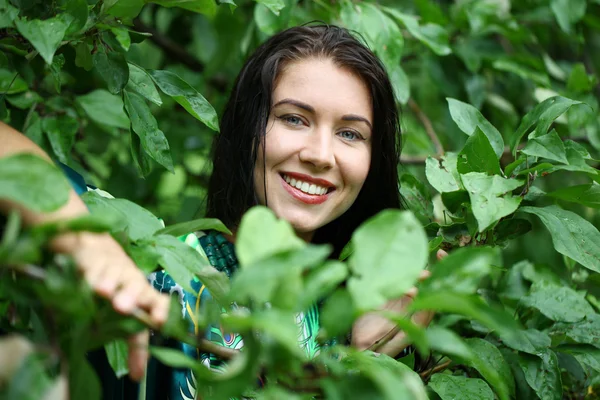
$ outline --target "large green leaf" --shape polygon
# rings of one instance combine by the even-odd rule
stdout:
[[[114,94],[120,93],[127,83],[129,78],[129,68],[124,55],[119,52],[111,52],[107,53],[99,52],[94,54],[93,61],[94,66],[107,85],[108,91]]]
[[[474,367],[492,386],[501,398],[507,399],[515,394],[515,382],[510,367],[502,355],[497,346],[484,339],[478,338],[465,339],[465,341],[474,355],[473,359],[468,362],[470,366]]]
[[[358,309],[365,311],[373,309],[384,304],[386,300],[400,297],[415,283],[420,273],[426,265],[428,254],[428,242],[425,232],[413,214],[407,211],[385,210],[361,225],[353,234],[352,239],[355,250],[349,260],[349,266],[353,275],[348,281],[348,289],[352,295]]]
[[[83,193],[82,198],[92,213],[97,213],[101,215],[114,215],[113,220],[119,221],[120,224],[114,227],[114,232],[126,230],[129,238],[133,241],[151,237],[157,231],[163,227],[159,219],[146,209],[126,199],[119,199],[104,197],[94,191]]]
[[[438,160],[432,157],[428,157],[426,161],[426,174],[428,182],[440,193],[453,192],[463,188],[457,168],[457,153],[448,152]]]
[[[528,383],[532,389],[534,389],[538,396],[542,400],[558,400],[562,399],[562,385],[560,372],[557,355],[551,350],[547,349],[546,351],[539,353],[539,357],[527,354],[521,354],[519,357],[519,362]]]
[[[508,143],[513,154],[516,155],[517,147],[524,135],[534,126],[536,126],[533,136],[536,137],[546,134],[553,121],[568,110],[571,106],[582,103],[580,102],[559,96],[555,96],[547,99],[537,105],[529,112],[524,116],[518,128],[513,135],[509,137]]]
[[[155,3],[165,7],[177,7],[191,11],[204,14],[210,16],[214,16],[217,10],[217,6],[215,0],[145,0],[146,3]]]
[[[538,354],[551,346],[551,338],[545,333],[535,329],[529,329],[520,331],[512,337],[500,337],[505,345],[513,349],[530,354]]]
[[[469,137],[461,152],[459,153],[457,163],[457,169],[460,174],[465,174],[471,172],[478,172],[485,173],[489,175],[501,175],[500,164],[488,139],[481,129],[477,127],[474,134]]]
[[[558,135],[554,129],[550,133],[537,137],[535,137],[529,140],[526,145],[521,151],[526,155],[545,158],[563,163],[568,165],[568,160],[566,155],[566,151],[562,140]]]
[[[139,137],[143,148],[150,157],[170,171],[174,172],[169,144],[165,135],[158,127],[157,122],[150,110],[143,97],[133,92],[124,91],[125,108],[131,121],[131,128]]]
[[[79,128],[79,124],[77,120],[67,115],[47,117],[42,120],[42,128],[48,138],[51,145],[52,149],[58,160],[65,164],[69,164],[71,150],[75,142],[75,136]]]
[[[218,119],[216,112],[212,106],[199,92],[171,71],[156,70],[149,73],[159,88],[166,94],[170,96],[189,112],[193,116],[205,124],[211,129],[217,131],[219,130]]]
[[[301,239],[297,237],[290,224],[286,221],[277,219],[273,212],[265,207],[260,206],[252,208],[243,217],[237,232],[236,241],[236,253],[241,266],[245,267],[253,265],[261,260],[282,252],[300,249],[306,245]]]
[[[447,31],[441,26],[436,24],[430,23],[424,25],[420,25],[418,20],[415,16],[403,13],[395,9],[386,7],[381,7],[398,21],[403,24],[410,33],[413,36],[427,46],[435,53],[440,56],[444,56],[452,53],[449,43],[449,36]]]
[[[579,293],[569,287],[546,283],[543,282],[534,284],[531,289],[530,294],[521,300],[523,304],[537,309],[543,314],[554,321],[573,322],[577,322],[594,313],[594,310],[585,298],[584,294]]]
[[[97,89],[85,95],[77,97],[76,101],[93,121],[99,124],[118,128],[129,129],[130,123],[129,119],[123,108],[123,102],[120,96],[114,95],[103,89]]]
[[[498,130],[488,121],[483,116],[476,108],[471,105],[452,98],[447,98],[448,103],[451,116],[454,121],[463,132],[469,136],[474,135],[478,126],[488,139],[491,146],[493,148],[497,158],[500,158],[504,150],[504,142],[502,136]]]
[[[600,315],[594,314],[584,320],[576,323],[557,323],[551,328],[552,333],[566,336],[569,339],[578,343],[590,344],[600,349]]]
[[[546,194],[548,196],[571,202],[575,202],[591,208],[600,208],[600,184],[593,182],[589,184],[579,185],[566,187]]]
[[[144,5],[144,0],[118,0],[109,8],[105,10],[108,14],[114,16],[118,18],[135,18],[139,14],[142,9]]]
[[[280,12],[285,6],[285,4],[284,0],[255,0],[256,2],[261,4],[267,7],[274,14],[278,16],[279,16]]]
[[[21,204],[27,208],[35,211],[46,212],[55,211],[67,202],[69,195],[69,183],[61,171],[47,161],[31,154],[17,154],[11,156],[0,158],[0,198],[7,199]]]
[[[129,80],[127,83],[127,88],[132,91],[136,92],[160,107],[162,104],[162,100],[156,88],[154,83],[148,73],[142,68],[128,62],[129,70]]]
[[[468,294],[475,293],[479,285],[480,280],[485,276],[489,275],[491,267],[498,258],[498,253],[494,249],[485,247],[469,247],[467,248],[462,248],[452,252],[437,263],[431,269],[432,273],[430,278],[421,283],[419,287],[420,293],[434,292],[444,290],[450,290],[457,292]]]
[[[442,374],[436,374],[431,377],[430,382],[428,386],[436,392],[442,400],[453,400],[457,399],[466,400],[494,400],[494,394],[488,385],[483,380],[475,378],[470,378],[462,376],[457,376]]]
[[[0,93],[10,94],[14,94],[23,92],[27,91],[28,87],[27,82],[21,78],[17,72],[4,69],[0,69]]]
[[[0,29],[11,27],[13,26],[13,22],[16,18],[19,13],[19,9],[11,5],[8,0],[4,0],[6,1],[0,2]]]
[[[461,176],[463,183],[469,194],[471,201],[473,213],[477,221],[479,233],[484,231],[501,218],[511,214],[516,211],[522,199],[520,196],[512,196],[509,192],[523,185],[523,181],[503,178],[497,175],[491,176],[481,173],[472,172]]]
[[[586,0],[551,0],[550,5],[551,9],[554,14],[559,25],[564,32],[571,35],[573,29],[573,25],[583,18],[586,13]]]
[[[468,360],[472,359],[474,355],[469,346],[457,333],[449,329],[434,325],[429,327],[426,331],[426,339],[431,348],[434,350],[450,357],[459,357],[462,359]]]
[[[586,345],[572,345],[568,346],[562,346],[557,349],[558,351],[567,353],[573,355],[577,360],[580,364],[585,365],[594,370],[600,373],[600,349],[592,346]]]
[[[590,270],[600,272],[600,233],[595,226],[575,213],[562,209],[556,206],[541,207],[523,207],[519,210],[522,212],[533,214],[539,217],[551,234],[554,247],[558,252],[571,258]]]
[[[52,64],[53,56],[60,45],[69,26],[66,20],[64,13],[63,15],[44,20],[32,19],[34,20],[28,20],[20,18],[14,21],[18,30],[33,46],[40,54],[47,64]]]

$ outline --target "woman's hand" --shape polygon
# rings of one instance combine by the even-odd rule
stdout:
[[[64,253],[72,256],[87,282],[97,294],[110,300],[114,308],[119,312],[125,314],[131,314],[137,310],[142,310],[148,313],[152,322],[159,327],[165,323],[168,316],[169,304],[169,298],[153,288],[144,275],[137,267],[117,242],[108,234],[98,234],[85,232],[60,235],[50,243],[51,249],[58,253]],[[128,359],[130,375],[133,380],[139,380],[143,377],[148,357],[148,331],[143,331],[128,339],[129,355]]]
[[[383,338],[393,333],[392,338],[380,347],[376,349],[377,352],[385,354],[391,357],[395,357],[407,347],[406,334],[398,329],[395,324],[384,317],[375,313],[367,313],[359,318],[354,324],[352,330],[352,345],[360,350],[365,350],[370,348],[377,343]],[[400,314],[404,312],[418,293],[417,289],[413,286],[402,298],[388,301],[380,310],[389,311]],[[434,313],[430,311],[419,311],[412,316],[412,322],[421,326],[428,326],[433,318]],[[419,278],[420,282],[430,276],[430,271],[423,270]],[[439,260],[446,256],[446,252],[439,249],[436,255]]]

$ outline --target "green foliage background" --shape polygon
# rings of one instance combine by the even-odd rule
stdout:
[[[361,272],[361,261],[379,253],[414,262],[391,282],[413,281],[428,255],[441,246],[455,254],[433,268],[433,278],[425,284],[412,309],[436,309],[440,317],[426,331],[395,315],[399,325],[423,353],[435,352],[422,376],[430,398],[525,399],[595,398],[600,381],[599,309],[600,235],[600,180],[597,169],[600,150],[599,87],[597,73],[600,68],[600,4],[597,0],[329,1],[262,0],[258,1],[170,0],[0,0],[0,117],[103,190],[131,202],[115,203],[88,195],[90,208],[115,208],[121,217],[137,211],[122,242],[143,268],[151,269],[158,262],[183,281],[193,273],[212,283],[217,298],[222,281],[196,262],[182,256],[184,266],[167,262],[165,253],[186,253],[161,227],[133,202],[162,218],[167,226],[203,217],[203,200],[211,170],[209,151],[228,92],[246,56],[269,36],[286,27],[317,20],[355,29],[385,63],[393,82],[402,115],[403,141],[400,189],[413,213],[391,213],[371,222],[357,237],[377,237],[379,241],[358,240],[367,250],[356,248],[347,264],[324,263],[319,269],[339,272],[331,281],[303,278],[297,268],[284,277],[271,276],[275,286],[293,276],[300,286],[321,296],[333,291],[326,285],[348,279],[347,289],[332,292],[323,312],[325,336],[336,336],[328,328],[348,326],[356,316],[403,292],[406,288],[386,286],[386,262]],[[331,398],[351,393],[392,398],[400,391],[415,399],[422,391],[410,392],[413,377],[396,361],[380,360],[343,348],[326,354],[326,363],[339,380],[315,379],[317,388]],[[14,160],[1,165],[0,194],[21,200],[29,197],[8,184],[22,177],[30,184],[57,188],[41,166],[36,177],[35,160]],[[24,260],[40,260],[21,248],[29,240],[14,217],[8,219],[0,264],[23,264]],[[322,263],[324,255],[294,242],[290,233],[272,221],[261,229],[280,231],[281,241],[263,257],[301,250],[300,258]],[[232,318],[227,322],[242,332],[262,331],[281,316],[259,308],[254,319]],[[295,306],[277,302],[279,294],[244,293],[237,291],[237,301],[272,301],[283,314],[312,299],[297,293]],[[333,367],[329,358],[338,350],[346,356],[348,370],[359,370],[364,378],[347,389],[348,377]],[[404,248],[398,244],[410,237],[407,226],[428,235],[429,248],[417,239]],[[91,219],[80,225],[114,232],[126,229]],[[239,289],[260,275],[250,267],[232,286]],[[175,366],[191,362],[157,350],[156,355]],[[76,225],[44,228],[36,237],[44,238],[60,229],[78,229]],[[31,201],[41,208],[57,206],[40,202],[54,199],[52,192]],[[263,210],[248,218],[250,229],[259,229]],[[275,385],[263,395],[278,398],[286,386]],[[300,364],[291,354],[289,360],[270,360],[275,366]],[[255,354],[270,354],[274,350],[247,343]],[[110,332],[97,341],[101,345],[123,336]],[[240,373],[236,394],[250,381]],[[373,288],[364,302],[356,288]],[[391,383],[378,382],[376,375],[392,374]],[[69,294],[91,300],[81,287]],[[149,245],[163,250],[161,254],[149,254]],[[3,285],[3,296],[18,298]],[[282,332],[270,332],[285,345]],[[241,264],[252,265],[260,259],[248,259]],[[342,316],[341,308],[354,311]],[[259,368],[250,363],[246,372]]]

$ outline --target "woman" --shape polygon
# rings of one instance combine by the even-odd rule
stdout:
[[[333,243],[333,257],[339,256],[355,228],[368,218],[386,208],[400,208],[397,173],[399,157],[399,119],[391,84],[383,66],[373,53],[344,29],[333,26],[305,26],[292,28],[273,36],[258,48],[241,70],[222,118],[221,133],[216,140],[213,157],[213,174],[209,183],[207,216],[219,218],[235,235],[226,237],[215,232],[191,233],[184,239],[217,269],[233,274],[237,265],[233,248],[236,229],[244,212],[254,205],[261,204],[270,207],[278,217],[288,220],[301,238],[314,243]],[[103,252],[116,246],[112,239],[81,234],[85,239],[70,236],[57,239],[54,249],[75,255],[88,280],[97,292],[112,299],[115,308],[126,313],[137,307],[148,309],[158,323],[163,322],[167,311],[164,297],[148,292],[131,262],[120,249],[112,251],[113,259],[93,262],[89,251]],[[152,363],[146,392],[149,398],[193,399],[194,390],[190,371],[172,371],[162,375]],[[164,293],[179,293],[186,317],[191,320],[195,307],[210,296],[199,282],[191,284],[196,293],[186,293],[164,272],[158,272],[151,279],[153,286]],[[366,316],[354,325],[351,342],[363,350],[389,332],[393,326],[381,317]],[[318,329],[318,308],[312,307],[299,320],[303,334],[301,342],[310,357],[319,350],[314,337]],[[22,209],[27,221],[37,223],[53,218],[71,217],[86,212],[78,197],[72,193],[69,203],[55,215],[41,219]],[[32,143],[5,126],[0,132],[0,141],[12,140],[9,151],[39,151]],[[212,328],[208,335],[211,340],[228,347],[241,347],[241,339]],[[402,350],[402,333],[398,333],[381,351],[393,356]],[[131,371],[135,378],[141,376],[144,350],[130,360]],[[211,354],[199,354],[204,363],[213,368],[220,369],[223,363]],[[387,304],[387,308],[401,310],[405,303],[404,299]],[[182,350],[196,357],[197,351],[180,343]],[[423,314],[421,323],[427,323],[429,316]],[[168,376],[169,385],[158,378]],[[15,205],[4,203],[5,210]],[[81,246],[90,250],[82,253]]]

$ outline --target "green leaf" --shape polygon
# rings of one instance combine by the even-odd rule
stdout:
[[[141,145],[148,155],[171,172],[174,172],[172,159],[168,141],[164,134],[158,127],[157,122],[150,110],[143,97],[133,92],[124,91],[125,108],[131,121],[132,130],[138,135],[141,141]]]
[[[326,298],[320,312],[321,328],[319,335],[323,335],[327,338],[333,338],[346,333],[350,331],[352,324],[357,317],[353,304],[353,300],[348,291],[338,288],[334,293]]]
[[[501,398],[507,399],[515,394],[515,382],[509,365],[502,355],[498,347],[486,340],[479,338],[471,338],[465,340],[470,349],[473,353],[474,357],[468,364],[475,368],[492,386]]]
[[[107,14],[114,16],[118,18],[134,18],[138,16],[142,9],[144,5],[144,0],[119,0],[107,10]]]
[[[153,3],[158,4],[165,7],[177,7],[198,13],[201,13],[211,17],[215,15],[217,10],[217,3],[213,0],[144,0],[148,3]]]
[[[449,36],[447,31],[441,26],[436,24],[430,23],[423,25],[419,25],[418,19],[412,15],[402,13],[392,8],[386,7],[380,7],[385,11],[406,27],[410,34],[427,46],[436,54],[439,56],[444,56],[449,54],[452,52],[449,44]]]
[[[67,30],[66,35],[70,35],[78,32],[84,28],[88,20],[88,5],[86,0],[70,0],[66,3],[66,7],[65,9],[66,13],[70,15],[72,19]]]
[[[281,10],[285,7],[285,3],[284,0],[255,0],[256,2],[265,6],[274,14],[278,16],[279,16]]]
[[[551,346],[551,338],[545,333],[535,329],[528,329],[516,332],[516,334],[509,338],[501,337],[502,340],[505,345],[513,349],[530,354],[536,355],[537,354],[543,352]]]
[[[86,42],[82,41],[75,46],[76,55],[75,58],[75,65],[86,70],[87,71],[91,71],[93,68],[93,58],[91,53],[91,49],[89,47]]]
[[[447,290],[466,294],[473,293],[478,289],[480,280],[485,276],[489,275],[492,266],[498,258],[498,253],[494,249],[485,247],[469,247],[467,248],[462,248],[452,252],[430,268],[431,272],[431,277],[419,284],[419,291],[423,293]]]
[[[433,206],[430,193],[428,189],[423,182],[420,181],[411,174],[405,173],[400,178],[400,193],[406,202],[408,207],[422,223],[428,223],[434,218],[433,213]]]
[[[523,185],[523,182],[515,179],[506,179],[496,175],[492,176],[488,176],[482,173],[477,173],[473,172],[461,176],[463,183],[469,194],[471,201],[473,214],[477,220],[479,232],[483,232],[498,220],[516,211],[522,199],[520,196],[512,196],[509,192]]]
[[[109,363],[117,378],[121,378],[129,373],[128,364],[128,350],[127,343],[123,340],[116,340],[108,343],[104,346]]]
[[[23,109],[27,109],[36,103],[42,102],[43,98],[37,93],[32,91],[27,91],[18,94],[6,97],[7,101],[12,105],[18,108]]]
[[[162,100],[156,88],[154,83],[148,73],[143,69],[133,64],[129,63],[129,80],[126,88],[139,94],[158,106],[162,106]]]
[[[485,173],[489,175],[501,175],[500,164],[488,139],[480,128],[476,127],[475,133],[468,138],[464,147],[458,156],[457,165],[457,169],[460,174],[465,174],[471,172],[478,172]]]
[[[244,214],[237,233],[236,242],[236,253],[241,267],[245,267],[253,265],[262,260],[282,252],[301,249],[306,245],[301,239],[297,237],[291,225],[286,221],[278,219],[270,209],[260,206],[254,207]]]
[[[54,117],[47,117],[42,120],[42,129],[46,134],[51,145],[52,149],[58,160],[65,164],[69,164],[71,150],[75,141],[75,136],[79,128],[79,124],[77,120],[67,115],[61,115]]]
[[[518,128],[512,136],[508,140],[510,148],[515,157],[517,148],[523,136],[535,125],[536,126],[533,137],[545,135],[553,121],[568,110],[573,105],[581,104],[581,102],[559,96],[555,96],[547,99],[537,105],[529,112],[524,116]]]
[[[429,182],[437,191],[441,193],[458,191],[463,188],[457,168],[457,153],[448,152],[438,160],[432,157],[428,157],[426,161],[426,176]]]
[[[77,104],[81,106],[90,119],[99,124],[114,127],[125,129],[129,129],[130,125],[129,119],[123,108],[123,102],[120,96],[113,95],[102,89],[97,89],[85,95],[76,98]]]
[[[209,230],[216,230],[231,235],[231,231],[219,220],[214,218],[203,218],[168,226],[156,232],[156,234],[163,234],[175,236],[179,236],[198,231]]]
[[[135,241],[142,239],[149,238],[157,231],[162,228],[162,223],[151,212],[132,202],[125,199],[119,199],[104,197],[94,191],[88,191],[81,196],[84,201],[92,213],[96,213],[100,215],[112,215],[112,217],[107,217],[121,223],[113,228],[113,232],[118,232],[126,229],[129,239]]]
[[[527,233],[532,230],[532,224],[528,220],[517,218],[512,218],[508,219],[504,219],[500,221],[494,230],[494,240],[498,243],[504,242],[508,241],[513,240]]]
[[[0,158],[0,198],[8,199],[21,204],[31,210],[39,212],[48,212],[56,210],[67,202],[68,198],[69,183],[59,169],[40,157],[30,154],[18,154]]]
[[[111,27],[111,31],[115,37],[117,41],[121,46],[124,51],[129,51],[129,49],[131,45],[131,39],[128,30],[124,28],[120,27]]]
[[[578,262],[583,266],[593,271],[600,272],[600,232],[590,223],[574,212],[564,210],[555,205],[541,208],[537,207],[522,207],[519,211],[537,215],[549,231],[551,235],[555,250]]]
[[[59,47],[69,26],[62,15],[44,20],[28,20],[21,18],[14,20],[18,30],[33,46],[40,54],[47,64],[52,64],[53,57],[56,51]]]
[[[120,93],[127,83],[129,78],[129,70],[127,62],[124,55],[119,52],[112,52],[108,53],[98,52],[93,55],[93,62],[94,66],[100,75],[107,84],[108,91],[114,94]]]
[[[570,34],[572,33],[573,25],[575,24],[585,16],[586,10],[586,0],[550,0],[550,6],[560,27],[565,33]]]
[[[192,115],[213,130],[218,131],[218,118],[216,112],[210,103],[195,89],[175,74],[169,71],[154,70],[149,73],[159,88],[166,94],[170,96]]]
[[[585,365],[599,373],[600,371],[600,349],[591,346],[585,345],[572,345],[570,346],[560,346],[557,350],[561,352],[567,353],[573,355],[580,364]]]
[[[65,63],[65,59],[63,54],[54,57],[52,64],[49,67],[52,76],[54,80],[54,88],[57,93],[61,93],[61,87],[62,83],[61,74],[62,69]]]
[[[23,92],[27,91],[28,87],[27,83],[21,78],[17,72],[11,71],[4,69],[0,69],[0,93],[4,93],[9,95]]]
[[[568,90],[575,92],[587,92],[593,89],[594,83],[594,79],[590,79],[590,76],[588,76],[585,66],[581,63],[576,63],[572,69],[568,79],[567,86]]]
[[[395,96],[398,102],[402,104],[406,104],[410,96],[410,88],[409,81],[408,77],[401,66],[399,65],[394,65],[388,68],[390,78],[394,91]]]
[[[560,189],[546,194],[548,196],[567,201],[578,203],[591,208],[600,208],[600,184],[593,182],[588,184],[572,186]]]
[[[551,350],[547,349],[546,351],[542,352],[537,356],[522,353],[519,357],[519,363],[523,371],[528,384],[533,388],[541,400],[562,400],[562,385],[560,372],[557,355]]]
[[[494,394],[488,385],[483,380],[475,378],[469,378],[461,376],[457,376],[442,374],[434,374],[431,378],[430,382],[428,386],[436,392],[442,400],[452,400],[456,399],[467,400],[494,400]]]
[[[451,98],[447,98],[448,103],[451,116],[454,121],[461,130],[462,131],[469,136],[474,135],[478,126],[488,139],[491,146],[493,148],[497,158],[499,159],[504,150],[504,144],[501,133],[490,123],[483,116],[475,107],[466,103]]]
[[[533,284],[529,295],[521,299],[522,303],[527,306],[536,308],[543,314],[550,319],[555,321],[572,322],[577,322],[594,313],[594,309],[587,301],[584,294],[581,294],[568,287],[543,282],[545,283]]]
[[[578,343],[591,344],[600,349],[600,315],[594,314],[584,320],[576,323],[556,323],[551,330],[553,334],[561,334]]]
[[[566,155],[566,151],[562,140],[558,135],[554,129],[550,133],[537,137],[535,137],[529,140],[526,145],[521,151],[526,155],[545,158],[563,163],[568,165],[568,160]]]
[[[531,81],[542,87],[549,87],[550,85],[549,77],[543,72],[537,71],[509,58],[501,58],[496,60],[492,64],[493,67],[498,70],[512,73],[520,77],[526,81]]]
[[[459,357],[465,359],[470,359],[473,357],[473,353],[470,348],[464,340],[454,332],[440,326],[430,326],[426,331],[426,339],[432,349],[442,354],[452,357]]]
[[[13,22],[16,18],[19,13],[19,9],[13,6],[7,1],[0,3],[0,29],[12,27],[13,26]]]
[[[301,298],[302,309],[306,309],[312,304],[319,302],[334,291],[348,276],[349,272],[346,264],[336,260],[331,260],[318,267],[313,269],[304,277],[304,287]]]
[[[355,304],[359,310],[366,311],[374,309],[384,304],[386,300],[398,298],[411,288],[426,265],[428,256],[428,240],[423,228],[413,214],[407,211],[391,210],[384,210],[361,225],[352,236],[355,250],[349,260],[349,267],[353,275],[348,281],[347,287],[353,297]]]

